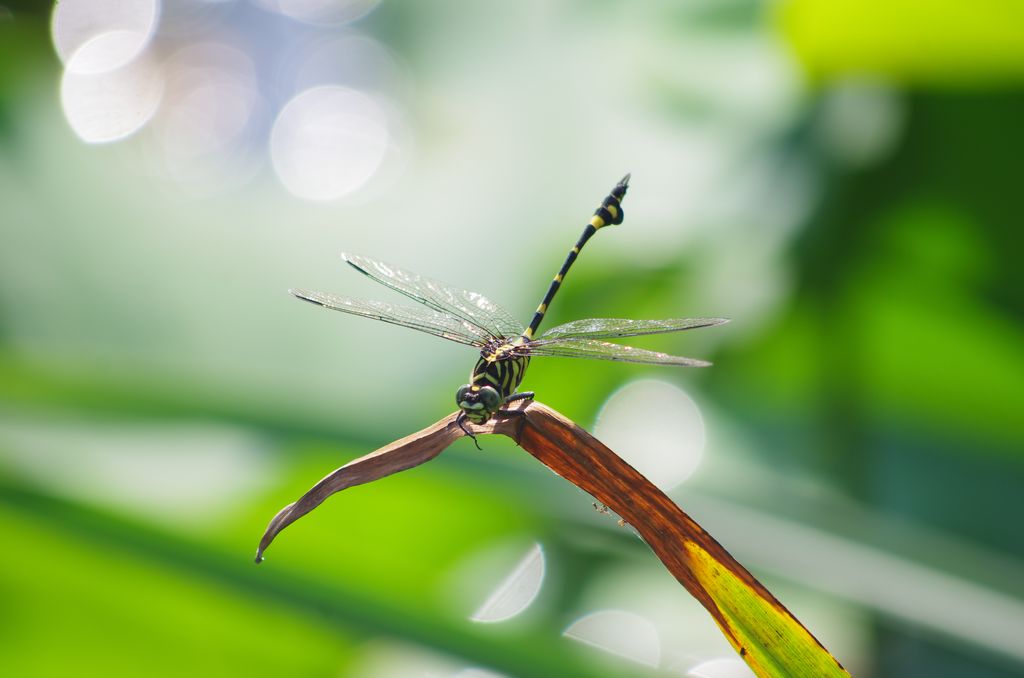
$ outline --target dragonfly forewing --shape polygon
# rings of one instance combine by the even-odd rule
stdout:
[[[377,282],[390,288],[439,313],[454,316],[478,329],[478,337],[482,340],[519,336],[525,327],[507,312],[482,294],[454,287],[437,280],[359,255],[343,253],[342,258],[354,268]]]
[[[372,300],[366,300],[298,289],[288,290],[294,296],[322,307],[401,326],[444,338],[454,342],[481,348],[487,341],[486,335],[481,338],[479,328],[457,318],[424,308],[398,305]]]

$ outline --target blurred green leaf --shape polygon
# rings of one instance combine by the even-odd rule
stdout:
[[[8,487],[0,493],[0,532],[6,545],[6,556],[0,560],[0,592],[5,612],[0,623],[0,648],[5,672],[16,676],[64,676],[70,664],[83,674],[119,676],[244,675],[279,675],[318,676],[335,674],[353,659],[354,650],[352,634],[318,620],[315,615],[279,601],[271,601],[183,568],[178,563],[97,543],[91,530],[73,531],[52,525],[57,516],[45,513],[47,505],[33,502],[37,516],[12,506]]]
[[[502,636],[421,608],[422,590],[414,596],[389,596],[389,600],[333,573],[312,579],[301,568],[282,563],[270,568],[253,566],[250,547],[243,553],[186,539],[4,481],[0,483],[0,527],[8,529],[7,544],[19,557],[5,560],[0,572],[18,571],[18,576],[4,581],[29,582],[17,601],[32,622],[24,625],[28,652],[17,657],[17,666],[34,667],[37,654],[66,634],[94,653],[83,652],[83,659],[103,663],[113,654],[108,645],[120,637],[131,639],[140,652],[124,653],[124,673],[135,676],[147,657],[166,657],[166,638],[180,639],[183,646],[206,646],[196,657],[220,663],[219,675],[246,675],[279,666],[281,675],[290,674],[295,650],[288,639],[307,634],[295,643],[310,647],[310,656],[295,668],[299,675],[333,675],[354,653],[353,642],[384,634],[444,651],[469,662],[520,675],[617,675],[578,659],[576,648],[544,632],[524,632]],[[68,614],[69,624],[57,626],[58,635],[47,632],[54,599],[81,602],[81,616]],[[227,623],[222,647],[210,647],[211,628]],[[66,666],[67,655],[50,652],[54,667]],[[165,675],[181,675],[182,666],[169,662]],[[12,658],[19,646],[13,644],[4,651],[5,659]],[[94,609],[114,611],[89,621]],[[80,562],[80,577],[66,574]],[[35,600],[45,600],[48,606],[32,610]],[[279,644],[274,634],[282,634],[287,641]],[[45,675],[33,669],[27,675]],[[221,640],[214,631],[213,644]]]
[[[778,5],[778,22],[803,66],[815,78],[828,79],[846,75],[862,76],[871,75],[890,81],[921,85],[975,87],[1024,82],[1024,5],[1014,0],[986,0],[970,3],[947,0],[932,2],[920,0],[796,0]]]

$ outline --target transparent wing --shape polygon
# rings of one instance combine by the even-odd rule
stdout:
[[[537,342],[543,344],[547,340],[555,340],[569,338],[607,339],[651,334],[675,332],[717,325],[728,321],[723,318],[699,318],[652,320],[641,320],[606,318],[593,318],[570,322],[553,328],[538,337]]]
[[[453,287],[441,282],[362,256],[343,253],[342,258],[357,270],[374,280],[444,315],[451,315],[475,329],[475,337],[482,341],[497,338],[513,337],[522,333],[525,327],[499,306],[481,294]]]
[[[636,363],[698,367],[711,366],[710,362],[662,353],[639,348],[586,338],[567,338],[556,340],[529,342],[522,351],[532,357],[537,356],[572,357]]]
[[[444,338],[455,342],[477,347],[482,347],[484,343],[478,336],[480,330],[457,318],[426,309],[417,307],[394,305],[378,301],[357,299],[310,291],[294,289],[288,292],[301,299],[329,309],[336,310],[409,328]]]

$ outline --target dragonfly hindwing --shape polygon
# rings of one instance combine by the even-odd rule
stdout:
[[[486,343],[479,338],[479,329],[455,317],[424,308],[398,305],[372,300],[365,300],[305,290],[290,290],[290,293],[299,298],[329,309],[336,310],[409,328],[475,347],[481,347]]]
[[[571,322],[554,327],[541,335],[537,341],[542,344],[545,340],[572,338],[606,339],[674,332],[717,325],[728,321],[722,318],[698,318],[651,320],[641,320],[610,318],[590,318]]]
[[[623,345],[593,339],[579,338],[565,338],[556,340],[532,342],[526,347],[529,357],[539,356],[572,357],[627,362],[633,363],[701,367],[711,366],[709,362]]]

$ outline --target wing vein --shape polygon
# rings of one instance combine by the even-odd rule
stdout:
[[[417,307],[398,305],[372,300],[359,299],[324,293],[295,289],[289,292],[299,298],[322,307],[405,327],[436,336],[455,342],[480,348],[486,343],[477,334],[478,328],[472,327],[463,320],[430,310]]]
[[[592,339],[571,337],[543,342],[530,342],[524,349],[531,356],[572,357],[634,363],[699,367],[711,366],[710,362],[624,345]]]
[[[499,306],[481,294],[454,287],[440,281],[416,274],[391,265],[362,256],[343,253],[342,258],[355,269],[377,282],[443,315],[453,316],[472,327],[476,338],[484,342],[493,339],[515,336],[523,332],[523,326]]]
[[[542,343],[572,338],[607,339],[675,332],[712,326],[728,322],[723,318],[691,318],[656,320],[639,320],[615,318],[591,318],[571,322],[555,327],[542,334],[536,341]]]

